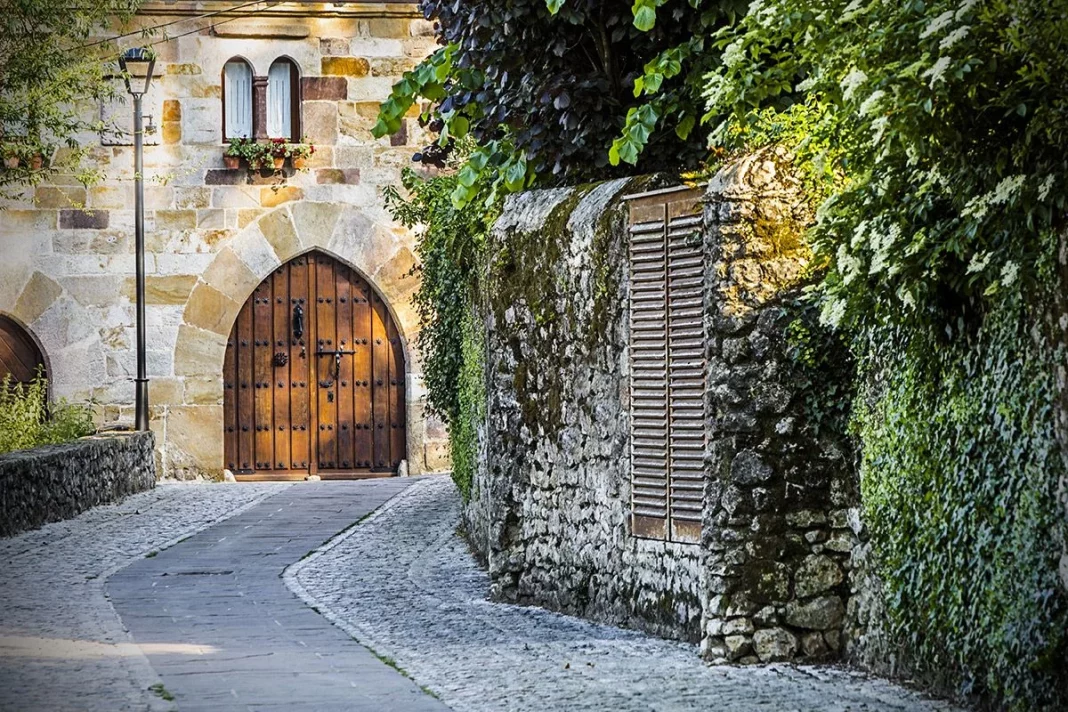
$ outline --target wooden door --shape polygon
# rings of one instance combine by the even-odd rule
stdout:
[[[47,378],[43,355],[32,337],[20,324],[9,317],[0,315],[0,384],[6,377],[10,377],[12,384],[19,383],[28,384],[38,373]]]
[[[313,473],[325,478],[384,476],[393,475],[406,455],[404,377],[404,361],[398,332],[384,302],[364,279],[334,258],[314,252],[288,262],[258,286],[241,311],[228,339],[224,373],[224,428],[226,465],[238,479],[298,479]]]

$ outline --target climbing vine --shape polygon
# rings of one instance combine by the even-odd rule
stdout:
[[[862,499],[886,590],[885,602],[895,639],[906,645],[908,659],[925,679],[950,690],[987,699],[1013,710],[1059,710],[1068,679],[1068,601],[1058,584],[1057,564],[1065,534],[1063,510],[1057,501],[1058,481],[1066,471],[1057,443],[1053,410],[1057,392],[1053,376],[1055,362],[1064,362],[1065,354],[1035,340],[1028,326],[1037,316],[1016,296],[1001,299],[976,335],[947,342],[945,335],[888,324],[866,333],[870,348],[865,361],[864,388],[857,402],[856,431],[863,445]]]
[[[471,313],[478,289],[486,229],[496,217],[495,211],[457,210],[450,197],[459,180],[455,173],[433,177],[422,176],[407,169],[401,178],[405,196],[395,186],[386,188],[386,202],[395,219],[417,232],[416,250],[420,263],[414,270],[420,278],[420,285],[412,301],[420,319],[420,330],[416,343],[422,357],[428,410],[442,418],[449,429],[455,480],[466,494],[475,457],[474,425],[483,406],[484,395],[473,373],[481,371],[481,341]]]

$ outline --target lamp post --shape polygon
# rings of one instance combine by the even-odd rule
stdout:
[[[154,54],[148,48],[129,48],[118,58],[126,87],[133,99],[134,118],[135,174],[135,242],[136,284],[136,346],[137,374],[135,380],[135,430],[144,431],[149,430],[148,401],[148,380],[146,372],[145,280],[144,203],[143,170],[143,127],[142,98],[148,91],[152,80],[155,60]],[[135,76],[136,86],[131,84],[131,69],[140,70],[144,70],[144,83],[143,88]]]

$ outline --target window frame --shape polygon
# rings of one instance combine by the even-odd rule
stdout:
[[[269,138],[283,138],[292,143],[300,142],[302,134],[301,119],[301,108],[302,100],[300,70],[298,64],[290,57],[283,55],[278,57],[273,61],[268,69],[268,80],[266,88],[266,100],[264,104],[265,116],[261,117],[263,122],[264,132]],[[289,66],[290,128],[288,136],[273,136],[270,129],[271,96],[270,73],[278,64],[284,64]]]
[[[233,138],[245,138],[254,139],[256,134],[255,72],[251,63],[243,57],[236,56],[227,60],[223,65],[221,72],[221,111],[222,115],[221,130],[223,143],[227,143]],[[250,110],[250,119],[247,137],[228,136],[227,86],[228,82],[227,69],[229,65],[238,63],[243,64],[249,72],[249,84],[248,95]]]

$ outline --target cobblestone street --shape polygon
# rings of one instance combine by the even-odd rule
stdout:
[[[287,584],[364,644],[387,657],[456,710],[464,712],[536,711],[549,710],[624,712],[707,710],[719,712],[844,712],[848,710],[917,712],[950,709],[888,682],[837,669],[778,665],[759,667],[708,667],[700,661],[696,648],[537,609],[490,603],[484,598],[489,582],[455,532],[459,521],[460,498],[451,482],[441,477],[412,487],[364,522],[286,572]]]
[[[167,484],[128,498],[120,504],[97,507],[72,520],[57,523],[0,541],[0,557],[6,574],[0,580],[0,709],[21,712],[70,710],[111,712],[120,710],[173,709],[174,705],[148,690],[160,681],[137,646],[133,645],[103,591],[106,578],[116,570],[168,546],[287,487],[273,483],[239,486]]]
[[[0,553],[9,573],[0,584],[0,709],[13,711],[223,709],[394,710],[435,709],[439,704],[326,624],[330,620],[456,711],[499,712],[506,710],[725,710],[916,712],[947,708],[890,683],[841,670],[784,666],[732,668],[704,666],[695,648],[539,610],[486,602],[487,580],[456,533],[460,501],[450,480],[442,477],[411,481],[285,485],[164,485],[115,506],[97,508],[73,520],[0,541]],[[283,582],[305,602],[290,596],[277,576],[287,566]],[[344,529],[309,558],[303,554]],[[363,516],[396,492],[401,492],[368,517]]]

